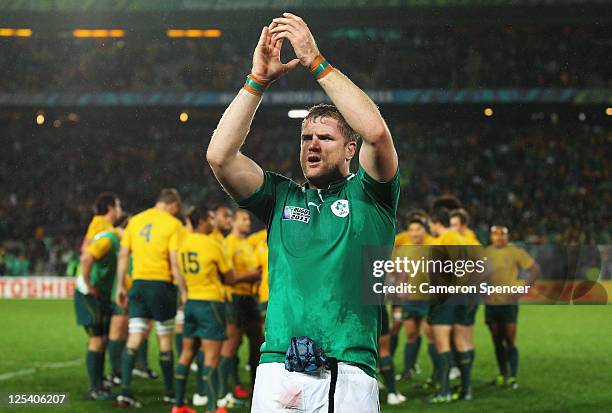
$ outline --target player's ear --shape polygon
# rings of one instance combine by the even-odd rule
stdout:
[[[356,141],[349,141],[345,146],[345,159],[348,161],[353,160],[351,159],[355,156],[357,144]]]

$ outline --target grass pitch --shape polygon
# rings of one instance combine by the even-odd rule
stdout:
[[[400,406],[392,407],[382,404],[382,412],[531,412],[600,412],[612,409],[612,306],[521,306],[519,318],[518,341],[520,355],[519,378],[520,388],[516,391],[495,388],[487,384],[497,373],[491,341],[487,330],[483,323],[483,308],[479,310],[475,332],[476,356],[473,372],[474,401],[452,403],[448,405],[427,405],[428,394],[420,390],[420,385],[430,373],[430,365],[426,352],[426,346],[422,346],[418,361],[424,371],[411,382],[398,384],[399,390],[408,397],[408,402]],[[0,392],[69,392],[70,405],[66,407],[0,407],[1,412],[107,412],[120,411],[110,402],[94,402],[86,400],[87,380],[84,363],[86,335],[75,323],[72,301],[1,300],[0,305],[2,319],[0,333]],[[133,384],[135,394],[144,404],[146,413],[170,412],[170,406],[161,403],[162,386],[161,379],[152,381],[135,378]],[[149,354],[151,368],[159,371],[156,346],[152,344]],[[396,354],[396,370],[401,370],[403,347],[403,339]],[[193,392],[193,376],[190,376],[188,394]],[[243,344],[241,362],[247,358]],[[245,384],[249,374],[242,369]],[[249,408],[245,408],[234,412],[247,412]]]

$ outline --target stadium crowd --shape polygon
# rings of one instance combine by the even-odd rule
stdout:
[[[472,25],[393,29],[343,27],[321,33],[317,36],[324,50],[333,50],[333,63],[358,84],[367,89],[418,88],[593,87],[612,87],[612,78],[607,60],[612,51],[612,36],[609,28],[552,26],[536,27],[495,26],[491,27]],[[154,90],[163,91],[229,91],[239,86],[250,66],[252,43],[245,40],[253,38],[252,33],[226,31],[221,38],[181,39],[166,38],[163,33],[128,33],[124,39],[76,39],[69,36],[51,36],[20,39],[4,38],[0,39],[0,90],[7,92],[140,91]],[[304,76],[292,74],[278,80],[282,88],[301,89],[313,86]],[[354,53],[355,49],[375,51],[365,59]]]
[[[529,121],[521,127],[485,122],[447,121],[439,124],[401,121],[390,116],[389,122],[396,137],[403,186],[398,219],[411,208],[428,208],[435,196],[453,193],[463,200],[473,218],[473,227],[482,240],[486,240],[488,226],[492,218],[500,218],[512,228],[512,237],[529,243],[608,244],[612,237],[609,226],[610,196],[610,142],[612,131],[609,127],[590,123],[550,124]],[[226,201],[202,155],[212,131],[212,123],[186,123],[152,122],[144,129],[139,122],[120,121],[115,124],[98,127],[75,123],[56,128],[47,125],[26,130],[13,124],[1,137],[0,172],[2,187],[0,202],[0,233],[3,273],[15,275],[26,273],[66,274],[73,271],[82,232],[92,214],[91,205],[97,193],[110,189],[120,194],[126,210],[136,212],[148,206],[159,187],[177,186],[188,204]],[[258,158],[264,169],[276,170],[299,181],[303,177],[295,161],[298,151],[297,140],[286,135],[286,129],[274,120],[274,114],[261,112],[244,150]]]

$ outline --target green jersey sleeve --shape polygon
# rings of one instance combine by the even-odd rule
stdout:
[[[264,174],[264,182],[252,195],[242,201],[238,202],[238,206],[251,212],[266,224],[270,223],[276,202],[276,199],[279,193],[286,190],[292,181],[288,178],[267,170]]]
[[[380,182],[368,175],[364,169],[360,166],[356,175],[356,177],[361,183],[365,192],[377,203],[394,214],[396,212],[399,200],[400,188],[400,182],[399,167],[397,170],[393,178],[387,182]]]

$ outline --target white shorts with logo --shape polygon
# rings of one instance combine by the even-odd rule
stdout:
[[[258,366],[252,404],[251,413],[274,413],[279,412],[302,413],[327,413],[331,373],[328,369],[314,373],[308,373],[290,372],[286,370],[283,363],[265,363]],[[378,385],[376,379],[369,376],[357,367],[343,363],[338,363],[338,375],[334,400],[334,413],[379,413],[379,400]]]

